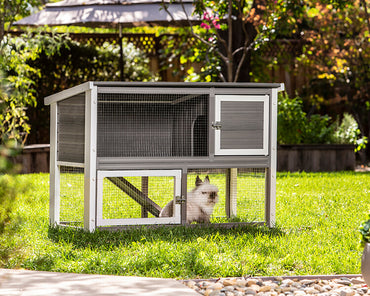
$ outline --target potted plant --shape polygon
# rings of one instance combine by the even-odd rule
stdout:
[[[363,222],[360,226],[359,230],[361,235],[361,246],[363,247],[363,251],[361,263],[361,269],[362,275],[368,287],[370,287],[370,214],[368,214],[368,218],[367,221]]]

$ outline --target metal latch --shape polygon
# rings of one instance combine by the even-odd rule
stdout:
[[[186,202],[186,200],[184,196],[177,196],[175,197],[176,203],[177,204],[182,204]]]
[[[221,122],[217,121],[215,122],[213,122],[211,126],[213,126],[211,127],[217,130],[221,130],[222,124],[221,126]]]

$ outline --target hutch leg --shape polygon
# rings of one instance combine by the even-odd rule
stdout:
[[[227,169],[226,178],[226,200],[225,204],[226,208],[226,214],[228,218],[235,217],[237,214],[237,175],[238,169],[236,168],[229,168],[231,169]]]
[[[148,189],[149,181],[149,177],[145,176],[144,176],[142,177],[141,178],[141,192],[147,196],[148,196]],[[141,209],[141,217],[144,218],[148,218],[148,211],[147,211],[145,206],[142,206]]]

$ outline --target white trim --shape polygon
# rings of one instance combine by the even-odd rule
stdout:
[[[181,178],[182,174],[181,170],[126,170],[122,171],[97,171],[97,218],[96,222],[97,226],[130,225],[141,225],[164,224],[181,224],[181,205],[175,203],[174,212],[174,217],[152,218],[143,218],[109,219],[103,219],[103,184],[104,178],[109,177],[134,177],[136,176],[141,177],[145,176],[152,177],[158,176],[156,177],[167,176],[174,177],[174,202],[176,197],[181,195]]]
[[[60,173],[59,168],[57,164],[57,121],[58,123],[57,114],[57,104],[52,104],[50,111],[50,185],[49,193],[50,191],[49,202],[49,221],[51,225],[59,224],[60,220]]]
[[[215,155],[264,155],[264,156],[268,155],[269,151],[268,146],[269,148],[269,95],[216,95],[215,100],[215,122],[222,122],[221,115],[221,101],[255,102],[264,102],[263,137],[263,149],[223,149],[220,147],[221,143],[221,130],[215,130]]]
[[[50,105],[57,102],[68,98],[78,94],[81,94],[87,91],[92,89],[94,86],[93,82],[87,82],[76,86],[62,91],[44,98],[44,104],[46,105]]]
[[[84,175],[84,229],[88,231],[94,231],[96,224],[96,203],[95,199],[96,189],[96,166],[97,152],[96,154],[97,146],[97,87],[94,87],[90,90],[86,91],[85,96],[85,151],[84,168],[85,166]]]
[[[69,162],[63,161],[57,161],[57,165],[60,166],[72,167],[83,168],[85,167],[84,163]]]
[[[278,91],[276,92],[285,91],[285,84],[284,83],[280,83],[280,87],[276,89]]]
[[[276,181],[277,159],[277,119],[278,99],[278,95],[279,89],[272,89],[271,101],[270,106],[271,111],[270,132],[270,142],[271,140],[270,149],[270,166],[266,178],[268,178],[266,185],[267,185],[266,199],[265,204],[266,204],[265,215],[266,223],[268,227],[274,227],[276,220]]]

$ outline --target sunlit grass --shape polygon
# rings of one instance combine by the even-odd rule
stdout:
[[[18,175],[19,181],[32,184],[27,194],[20,195],[17,201],[17,214],[21,219],[16,233],[11,237],[1,239],[2,244],[16,246],[15,251],[5,264],[0,267],[11,268],[20,267],[29,269],[68,272],[110,274],[183,278],[208,278],[249,275],[283,275],[360,273],[360,256],[358,226],[364,218],[369,208],[370,198],[370,174],[364,173],[343,172],[345,173],[280,173],[277,180],[276,229],[270,229],[263,227],[240,227],[235,229],[195,228],[182,227],[151,229],[144,228],[133,230],[116,232],[100,231],[89,233],[73,228],[49,228],[48,221],[49,193],[48,174]]]

